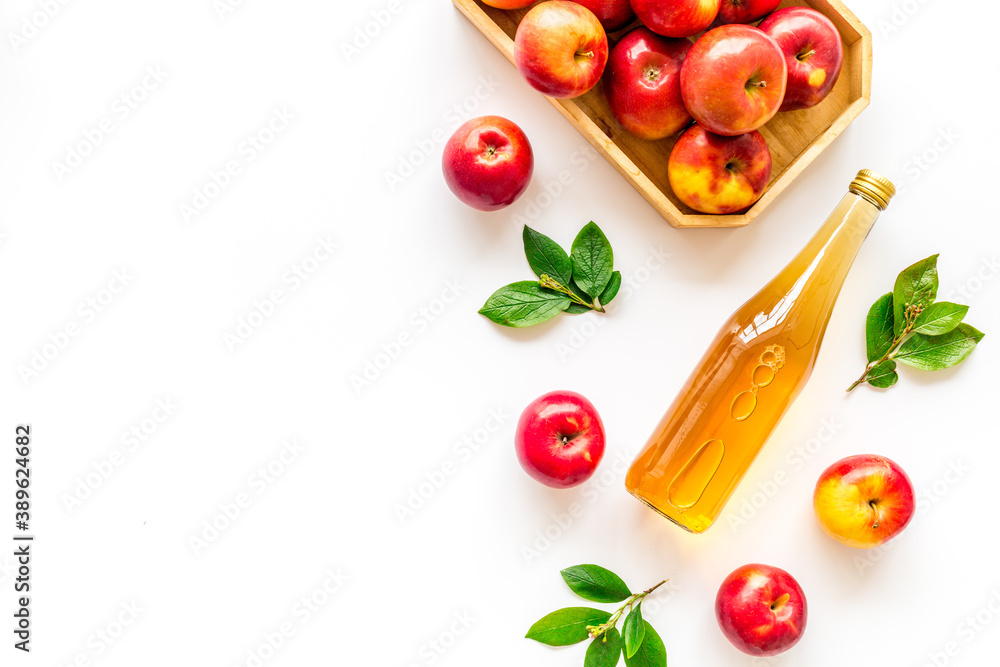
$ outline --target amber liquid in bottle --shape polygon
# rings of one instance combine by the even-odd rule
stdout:
[[[625,480],[628,491],[664,516],[692,532],[701,533],[714,522],[768,438],[811,374],[835,302],[859,248],[895,190],[890,182],[865,169],[851,185],[851,189],[805,248],[771,281],[728,319],[631,467]]]

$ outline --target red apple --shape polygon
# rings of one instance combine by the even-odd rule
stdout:
[[[697,211],[712,214],[728,214],[747,208],[760,198],[769,182],[771,170],[771,157],[766,141],[758,131],[734,137],[712,134],[699,125],[694,125],[679,137],[668,160],[668,178],[674,193],[683,202]]]
[[[655,140],[676,134],[692,121],[683,103],[680,86],[681,65],[691,45],[690,40],[661,37],[643,26],[630,32],[619,41],[611,52],[605,72],[604,87],[612,113],[625,130],[644,139]]]
[[[633,10],[646,27],[659,34],[675,38],[692,36],[708,28],[717,16],[720,8],[720,0],[630,0]]]
[[[772,12],[779,6],[781,0],[723,0],[715,23],[722,24],[747,24],[752,23]]]
[[[807,605],[805,595],[798,583],[788,572],[772,566],[757,564],[749,564],[735,570],[724,580],[717,594],[715,607],[717,620],[723,633],[736,648],[752,656],[773,656],[788,650],[799,641],[805,629],[807,618]]]
[[[814,106],[823,100],[835,86],[841,71],[844,57],[842,40],[839,32],[833,22],[818,11],[805,7],[789,7],[776,11],[758,26],[776,41],[785,56],[788,72],[786,93],[780,110],[785,111],[808,108]]]
[[[887,458],[873,455],[856,455],[838,461],[825,470],[818,481],[814,495],[814,507],[823,529],[838,541],[855,548],[870,548],[885,543],[903,530],[913,517],[915,506],[914,488],[906,473],[894,462]]]
[[[523,194],[531,179],[534,163],[532,150],[528,139],[520,127],[511,121],[499,116],[485,116],[472,119],[460,126],[445,145],[442,161],[442,167],[446,183],[454,194],[467,205],[483,211],[494,211],[508,206]]]
[[[586,93],[599,81],[608,59],[608,42],[604,28],[593,12],[579,4],[565,0],[551,0],[535,6],[523,17],[516,31],[514,49],[515,64],[528,83],[547,96],[558,98],[572,98]]]
[[[601,22],[607,33],[624,28],[636,18],[630,4],[630,0],[573,0],[579,4],[591,10]]]
[[[568,488],[581,484],[591,476],[603,457],[605,446],[605,434],[603,424],[594,406],[582,395],[568,391],[554,391],[533,400],[521,414],[515,433],[515,449],[521,466],[534,479],[552,488]]]
[[[717,27],[704,34],[693,46],[683,64],[681,75],[681,90],[686,107],[697,122],[711,132],[724,135],[739,135],[758,129],[774,116],[781,105],[785,93],[787,72],[784,55],[775,40],[755,27],[738,24]]]

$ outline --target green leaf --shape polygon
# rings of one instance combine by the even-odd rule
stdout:
[[[574,593],[583,598],[593,602],[606,603],[619,602],[629,597],[631,593],[624,581],[616,574],[602,567],[595,565],[584,564],[570,567],[561,571],[562,578]]]
[[[558,610],[547,615],[531,626],[525,637],[550,646],[564,646],[578,643],[583,641],[589,637],[588,626],[596,626],[607,622],[610,618],[610,613],[596,609],[581,607],[572,607]]]
[[[881,358],[890,350],[894,337],[894,326],[893,293],[887,293],[878,299],[872,306],[867,316],[866,325],[866,342],[868,362],[870,363]]]
[[[645,627],[641,612],[641,600],[640,603],[634,607],[626,617],[623,626],[623,631],[625,651],[625,655],[627,659],[632,657],[639,649],[644,639]]]
[[[615,297],[618,293],[622,285],[622,277],[620,271],[614,271],[607,286],[600,296],[599,301],[602,306],[608,305]]]
[[[915,334],[905,341],[893,357],[897,361],[921,370],[939,370],[956,365],[969,356],[984,334],[968,324],[962,323],[948,333],[935,336]]]
[[[627,667],[666,667],[667,663],[666,651],[661,638],[647,621],[643,621],[644,629],[644,640],[634,655],[630,657],[626,654],[625,661]]]
[[[927,307],[917,318],[915,322],[914,332],[929,335],[939,335],[947,333],[954,329],[964,318],[968,311],[968,306],[945,302],[936,302]]]
[[[522,232],[525,254],[532,270],[540,279],[543,274],[547,274],[567,287],[571,284],[573,268],[571,260],[563,248],[550,238],[536,231],[525,225]]]
[[[591,221],[583,227],[572,244],[571,256],[573,263],[574,281],[590,298],[598,297],[606,288],[611,278],[613,270],[613,252],[608,240],[597,224]]]
[[[512,327],[526,327],[541,323],[555,316],[567,308],[571,302],[568,296],[542,288],[537,281],[521,281],[503,287],[492,294],[478,312],[497,324]]]
[[[898,380],[898,375],[896,371],[896,362],[891,360],[887,360],[878,364],[869,371],[866,379],[868,383],[877,388],[887,388],[895,384]]]
[[[935,254],[910,266],[902,271],[897,277],[893,292],[894,326],[894,333],[898,336],[902,331],[905,324],[904,314],[907,304],[911,305],[928,306],[936,299],[938,284],[937,263],[938,255]]]
[[[585,657],[584,667],[614,667],[618,664],[622,651],[622,643],[621,636],[616,628],[612,628],[601,636],[594,639],[588,648]]]
[[[580,314],[592,311],[593,309],[574,302],[571,302],[565,311],[566,313],[573,314]]]

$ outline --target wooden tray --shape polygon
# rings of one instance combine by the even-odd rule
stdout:
[[[770,147],[773,169],[767,190],[754,206],[741,214],[711,215],[700,214],[682,203],[673,195],[667,176],[667,162],[676,137],[655,141],[642,140],[626,132],[613,117],[600,83],[586,95],[570,100],[548,99],[670,224],[676,227],[742,227],[758,216],[833,139],[845,129],[869,103],[871,87],[872,41],[870,31],[838,0],[785,0],[780,6],[803,5],[816,9],[831,19],[840,32],[844,43],[845,61],[838,83],[824,101],[811,109],[778,113],[761,131]],[[519,21],[529,9],[501,10],[487,6],[478,0],[452,0],[455,4],[484,35],[513,63],[513,39]],[[612,44],[627,32],[629,28],[608,35]]]

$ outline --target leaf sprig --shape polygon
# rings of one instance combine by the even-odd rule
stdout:
[[[613,252],[609,241],[596,223],[590,221],[579,233],[573,243],[569,254],[553,240],[525,225],[522,234],[525,252],[529,265],[539,280],[515,282],[499,289],[490,296],[478,312],[497,324],[512,327],[527,327],[547,321],[562,312],[576,314],[589,311],[606,312],[605,307],[617,296],[622,284],[621,273],[613,270]]]
[[[866,322],[866,347],[868,363],[863,374],[846,391],[850,391],[865,382],[877,388],[890,388],[898,381],[897,362],[922,370],[939,370],[959,364],[967,358],[985,334],[963,322],[969,306],[936,301],[938,286],[937,255],[933,255],[903,270],[897,277],[893,291],[880,297],[869,310]]]
[[[665,580],[640,593],[632,593],[623,580],[613,572],[597,565],[577,565],[561,571],[562,578],[574,593],[586,600],[601,603],[624,603],[612,613],[589,607],[571,607],[558,610],[547,615],[531,626],[525,637],[550,646],[567,646],[591,639],[585,657],[584,667],[615,667],[624,653],[626,667],[666,667],[666,652],[662,640],[649,623],[642,618],[641,605],[644,598],[664,584]],[[621,633],[615,626],[628,609]]]

